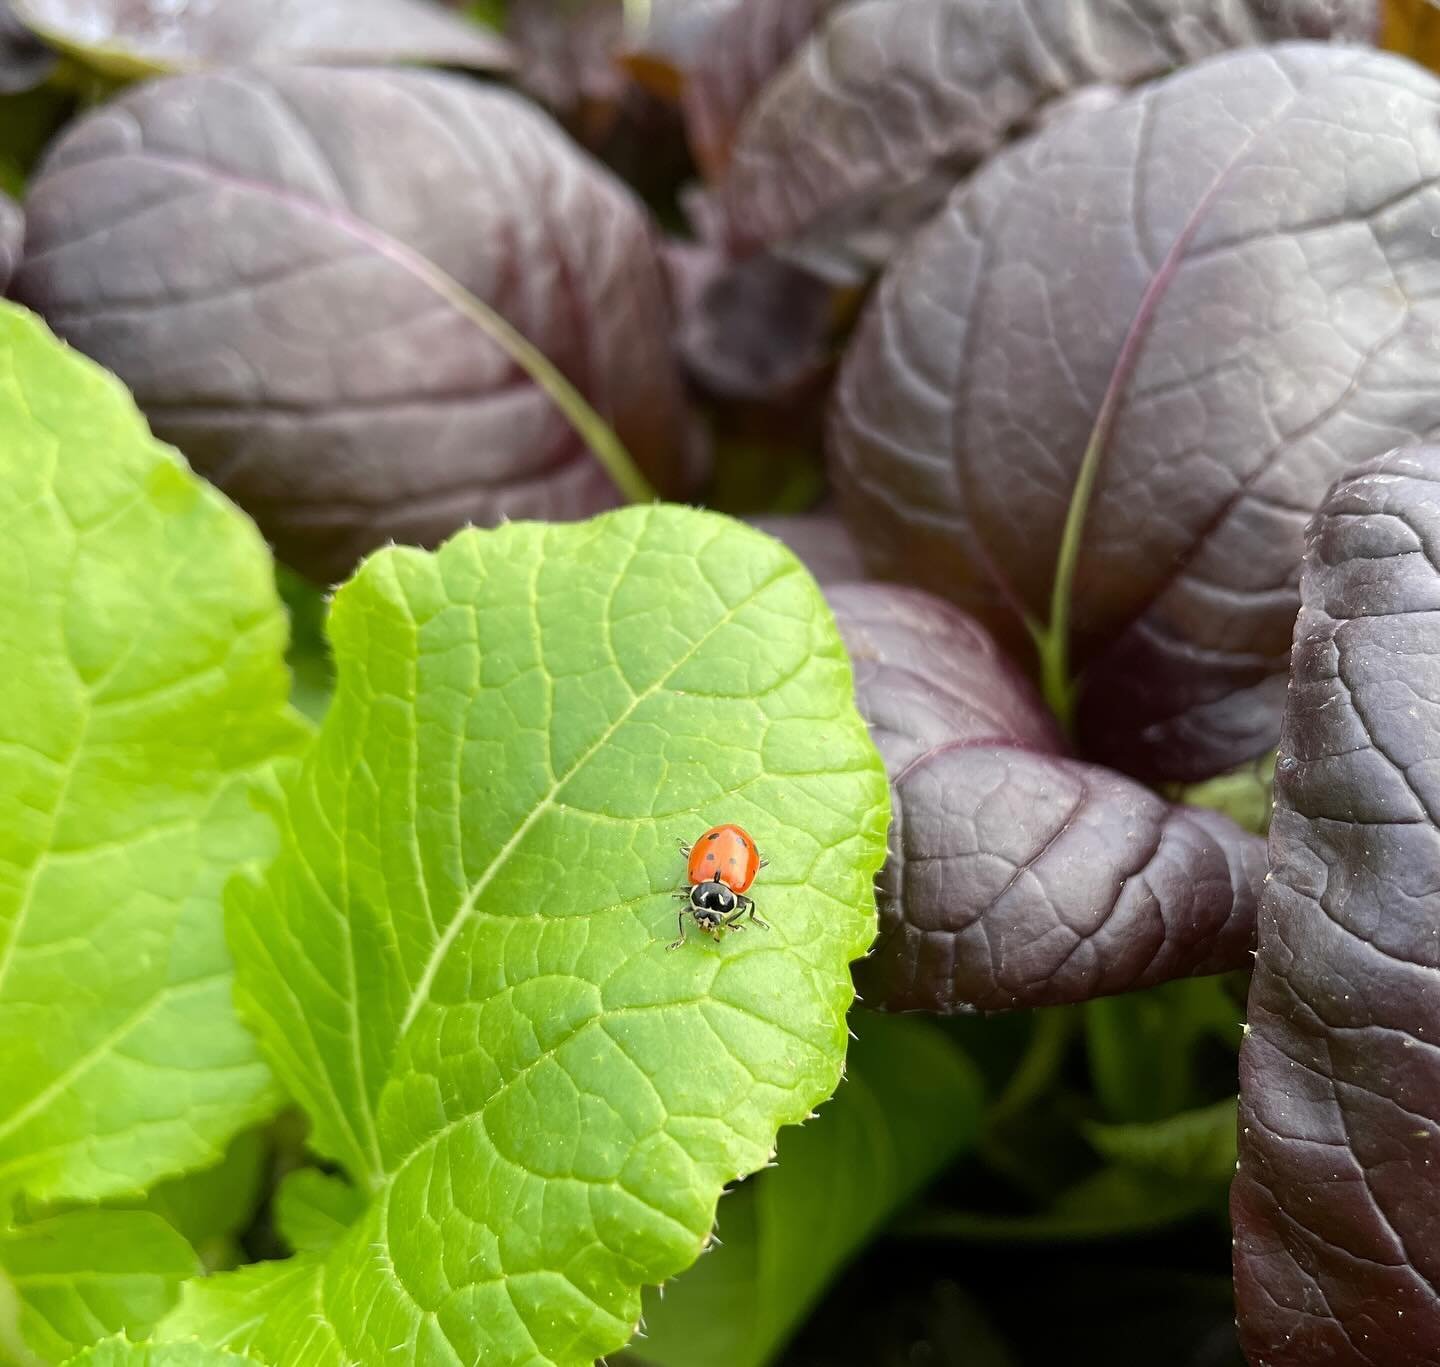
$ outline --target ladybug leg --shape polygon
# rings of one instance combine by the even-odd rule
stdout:
[[[766,858],[762,857],[758,862],[757,869],[762,869],[768,866],[770,861]]]
[[[692,848],[690,844],[682,839],[678,839],[677,844],[682,854],[688,857]]]
[[[686,940],[685,933],[685,917],[686,913],[682,911],[677,918],[677,924],[679,932],[679,938],[667,946],[667,950],[673,950],[678,948],[685,944]]]
[[[756,916],[755,911],[755,904],[753,900],[747,897],[742,899],[743,909],[748,910],[748,919],[753,922],[760,928],[767,930],[771,928],[769,924]]]

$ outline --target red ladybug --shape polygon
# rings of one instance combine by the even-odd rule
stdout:
[[[685,943],[685,916],[690,914],[701,929],[718,940],[723,930],[739,931],[745,928],[739,921],[745,915],[759,927],[768,930],[768,924],[756,917],[754,900],[744,895],[753,882],[758,870],[766,865],[753,840],[740,826],[725,824],[709,828],[692,846],[680,841],[680,848],[688,857],[687,888],[674,894],[689,904],[678,915],[679,938],[667,947],[673,950]]]

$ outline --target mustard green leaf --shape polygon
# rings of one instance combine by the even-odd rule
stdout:
[[[843,1064],[851,963],[874,937],[873,878],[883,858],[889,797],[881,762],[855,709],[849,662],[815,582],[777,542],[712,513],[646,506],[573,525],[512,524],[492,532],[463,532],[434,554],[401,548],[378,552],[336,596],[328,620],[339,680],[320,734],[281,806],[282,851],[261,885],[236,884],[230,922],[241,1005],[285,1086],[310,1115],[312,1146],[341,1165],[368,1199],[363,1216],[322,1256],[198,1289],[169,1327],[303,1366],[346,1362],[587,1364],[631,1337],[644,1284],[671,1278],[701,1252],[722,1187],[766,1163],[779,1126],[798,1121],[835,1088]],[[686,862],[675,845],[727,820],[746,827],[770,860],[752,889],[768,931],[752,924],[713,943],[691,923],[687,943],[670,953]]]
[[[31,1367],[65,1360],[75,1351],[119,1331],[145,1332],[172,1306],[182,1282],[198,1270],[197,1258],[185,1240],[163,1219],[146,1211],[89,1210],[71,1212],[0,1232],[0,1362],[9,1367]]]
[[[65,1367],[238,1367],[253,1366],[256,1360],[191,1342],[155,1344],[147,1343],[135,1344],[120,1338],[107,1340],[86,1350],[70,1360]]]
[[[300,1252],[329,1248],[363,1211],[365,1203],[362,1194],[343,1178],[314,1168],[300,1168],[289,1173],[278,1188],[275,1199],[275,1220],[280,1234],[293,1249]]]
[[[262,1197],[270,1153],[269,1137],[263,1129],[250,1129],[239,1134],[229,1146],[223,1159],[217,1164],[167,1180],[152,1188],[139,1202],[139,1207],[159,1215],[175,1228],[197,1252],[208,1269],[231,1266],[240,1258],[235,1236],[253,1219]]]
[[[276,830],[250,798],[279,755],[300,748],[310,729],[286,703],[285,628],[269,554],[251,522],[151,436],[128,395],[113,378],[54,339],[32,314],[4,304],[0,314],[0,665],[6,700],[0,711],[0,1098],[0,1196],[20,1188],[36,1201],[100,1198],[137,1192],[163,1176],[219,1161],[231,1136],[273,1109],[271,1075],[233,1010],[221,906],[223,884],[275,852]]]
[[[894,1210],[918,1193],[948,1161],[970,1148],[977,1136],[984,1101],[977,1069],[937,1028],[918,1019],[865,1015],[858,1020],[845,1082],[809,1125],[782,1133],[775,1168],[755,1175],[721,1203],[716,1246],[675,1282],[645,1296],[645,1336],[635,1342],[626,1360],[663,1367],[760,1367],[774,1358],[828,1283]]]

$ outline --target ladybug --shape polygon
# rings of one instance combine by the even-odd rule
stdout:
[[[759,927],[768,930],[770,925],[756,917],[754,900],[744,895],[753,882],[758,870],[766,865],[753,840],[740,826],[725,823],[708,829],[691,845],[679,841],[681,851],[688,856],[687,887],[674,895],[689,904],[678,915],[679,938],[667,947],[673,950],[685,944],[685,917],[690,914],[701,929],[718,940],[723,930],[740,931],[746,927],[738,922],[745,915]]]

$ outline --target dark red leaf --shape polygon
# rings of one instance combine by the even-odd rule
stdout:
[[[1440,1144],[1440,447],[1394,452],[1339,481],[1310,530],[1270,839],[1270,874],[1259,914],[1258,953],[1241,1062],[1240,1160],[1232,1196],[1241,1333],[1252,1363],[1266,1367],[1423,1367],[1440,1351],[1440,1201],[1437,1196],[1437,1148]]]
[[[344,575],[360,555],[389,539],[430,544],[468,522],[585,516],[620,501],[614,482],[551,401],[489,336],[471,301],[484,300],[557,364],[607,419],[661,490],[686,489],[690,431],[670,342],[671,321],[651,223],[633,195],[520,98],[455,77],[413,72],[290,68],[174,78],[144,86],[76,123],[52,153],[28,196],[29,239],[13,293],[128,383],[157,430],[254,515],[287,562],[322,579]]]
[[[930,587],[974,611],[1018,653],[1031,649],[1024,616],[1068,639],[1080,683],[1079,746],[1085,755],[1150,779],[1199,780],[1271,749],[1278,732],[1304,525],[1337,475],[1395,442],[1440,428],[1433,339],[1440,328],[1440,83],[1408,62],[1362,49],[1296,44],[1218,58],[1148,87],[1109,109],[1069,118],[987,163],[887,274],[845,359],[832,421],[833,466],[850,523],[875,572]],[[1059,573],[1068,519],[1077,519],[1073,582]]]
[[[857,987],[869,1007],[952,1012],[1054,1005],[1134,989],[1189,974],[1225,971],[1248,963],[1265,844],[1214,812],[1176,807],[1116,772],[1068,758],[1054,723],[1032,689],[981,626],[924,592],[874,585],[846,585],[827,591],[855,668],[858,700],[892,776],[893,808],[889,859],[879,881],[880,937],[871,956],[856,968]]]
[[[481,26],[450,14],[430,0],[223,0],[219,3],[158,3],[154,0],[13,0],[16,12],[35,31],[100,66],[132,75],[137,67],[175,71],[248,62],[425,63],[492,70],[509,68],[512,56],[503,42]]]
[[[737,131],[749,106],[837,0],[739,0],[715,24],[689,64],[683,100],[691,148],[703,175],[716,180],[726,167]]]
[[[904,0],[858,0],[837,10],[750,108],[719,195],[733,248],[785,247],[797,257],[835,271],[863,271],[886,258],[911,230],[937,209],[955,183],[1003,145],[1042,121],[1048,105],[1089,85],[1131,86],[1229,49],[1294,38],[1372,39],[1377,28],[1377,0],[1177,0],[1142,6],[1099,0]]]

